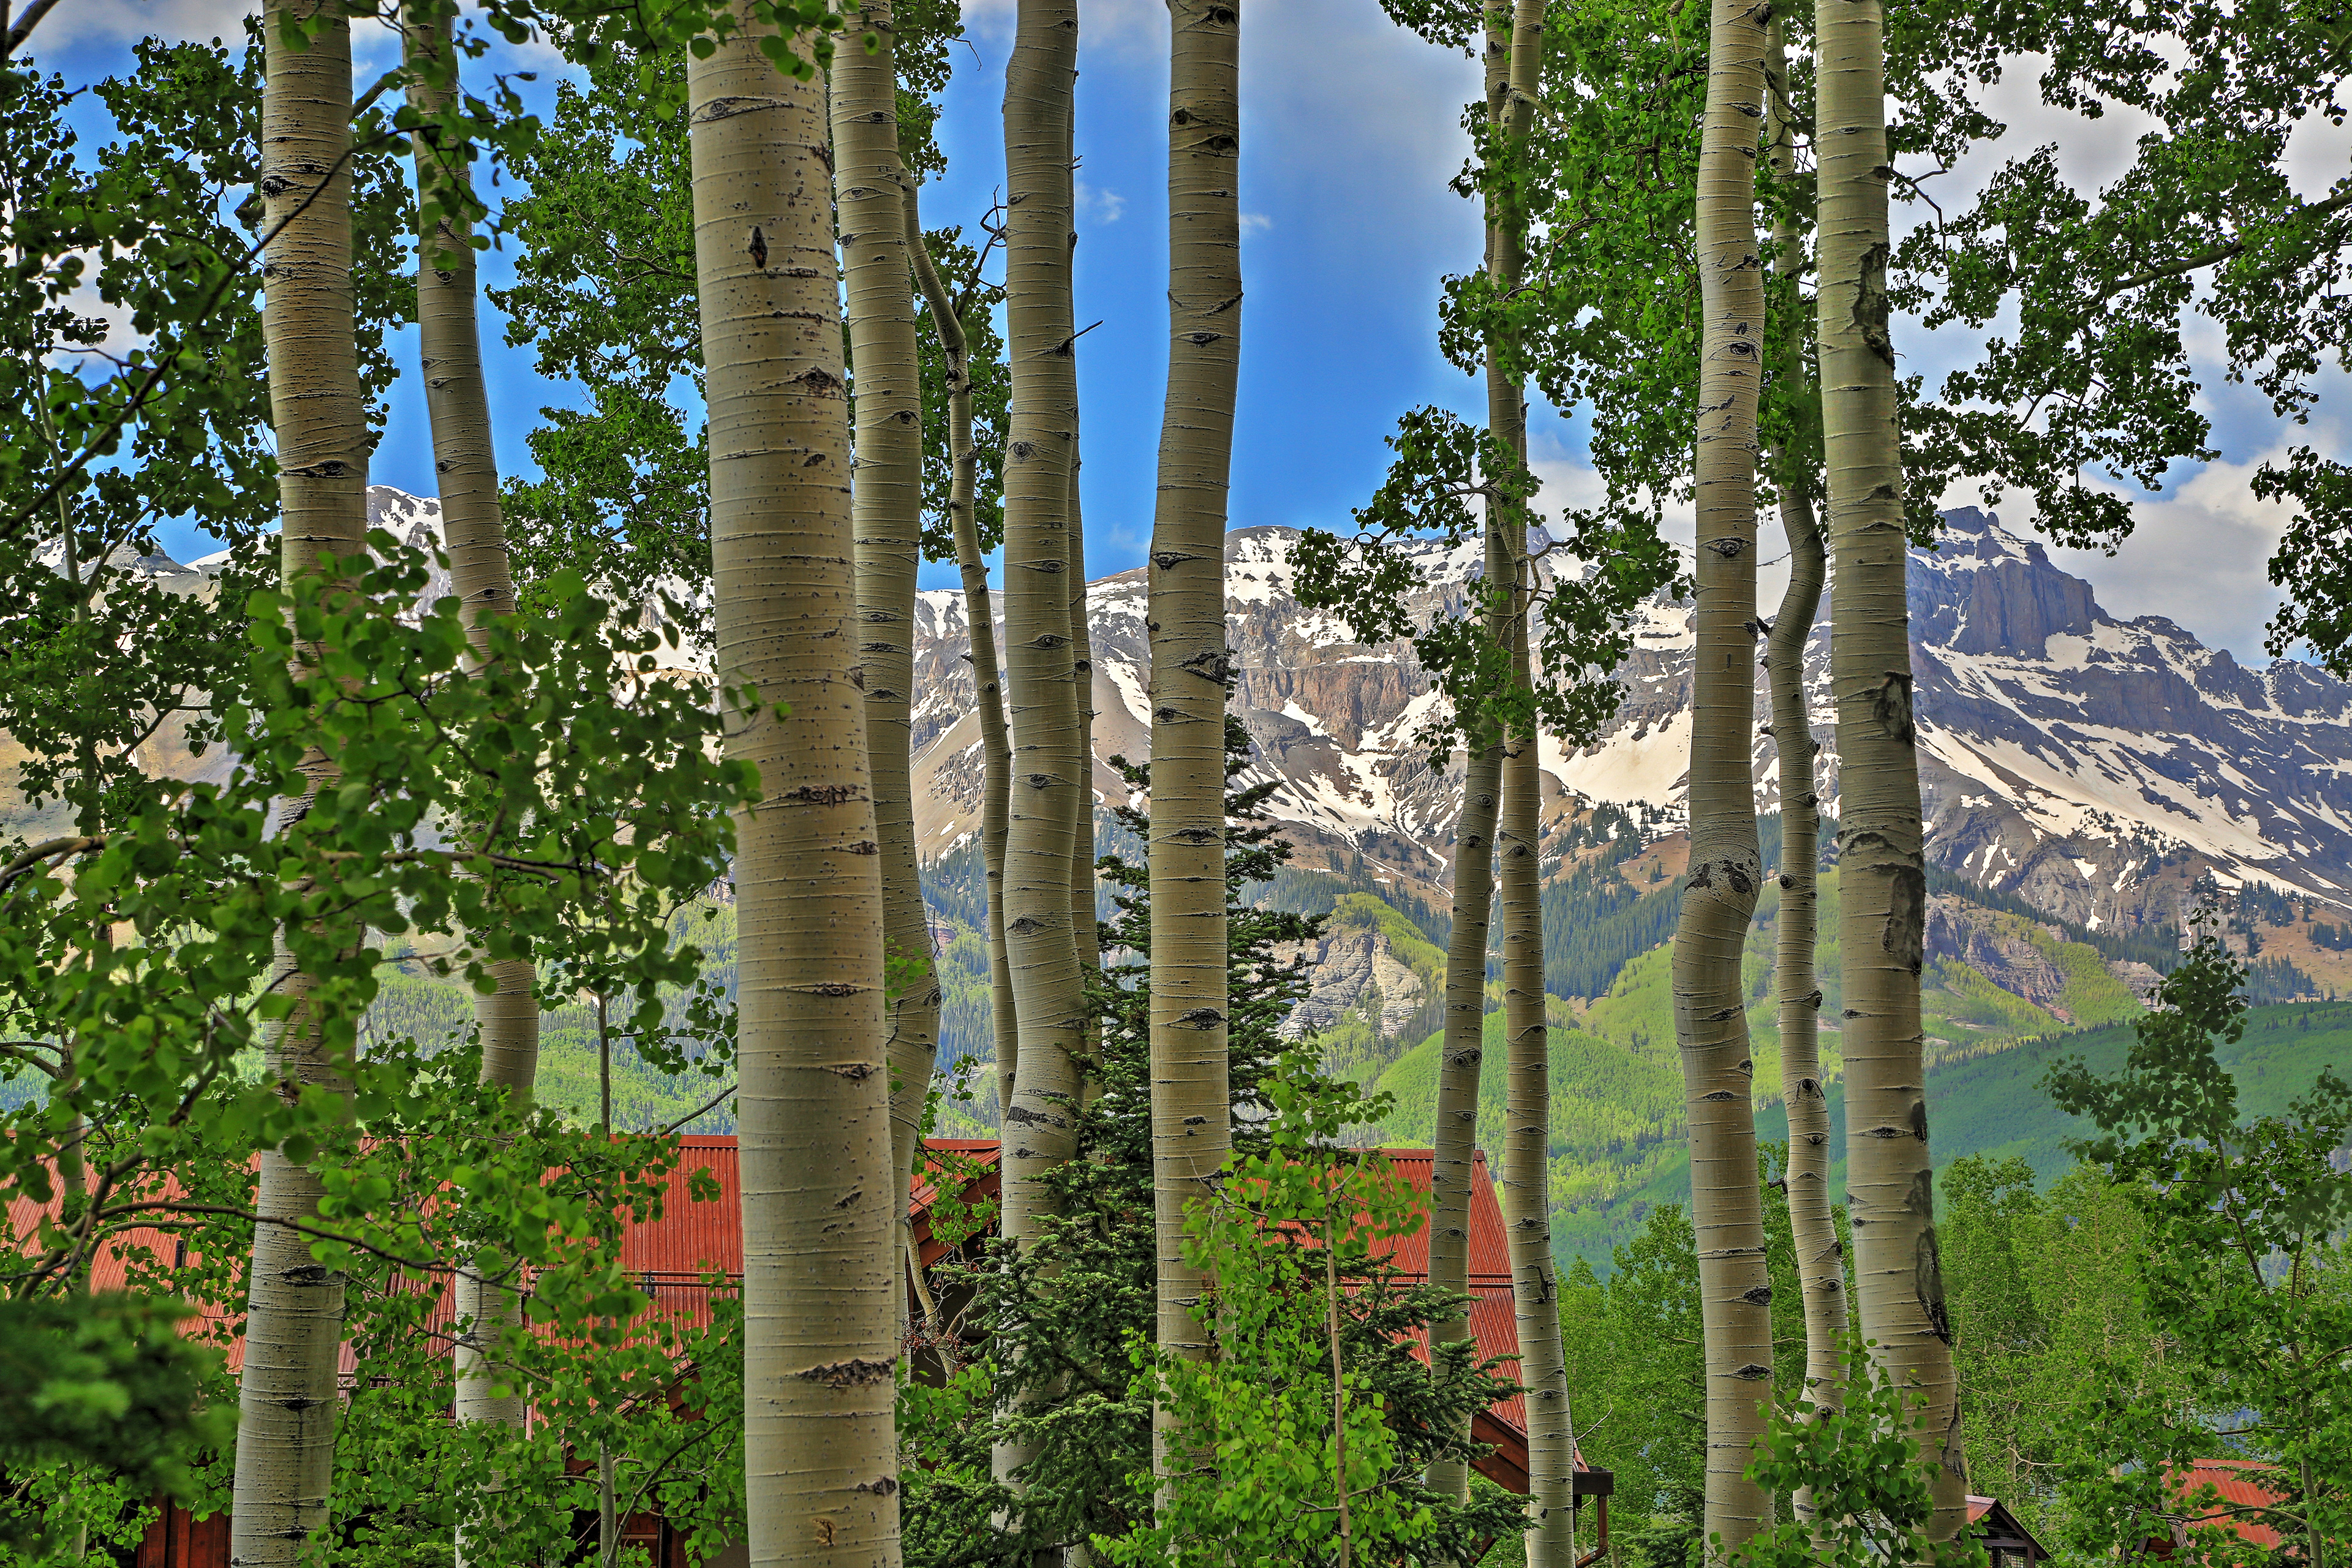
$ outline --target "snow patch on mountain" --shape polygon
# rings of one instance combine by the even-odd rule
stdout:
[[[2072,921],[2117,931],[2175,922],[2193,880],[2208,874],[2226,888],[2254,879],[2344,901],[2352,884],[2352,687],[2294,660],[2249,669],[2160,616],[2119,619],[2034,543],[1975,508],[1948,512],[1938,549],[1913,552],[1907,583],[1929,856],[1939,864]],[[1292,595],[1297,531],[1258,526],[1227,536],[1228,618],[1238,669],[1234,707],[1257,743],[1253,772],[1279,784],[1270,804],[1312,866],[1352,854],[1413,883],[1442,885],[1450,874],[1461,763],[1433,769],[1418,735],[1444,705],[1406,645],[1359,645],[1334,616],[1303,609]],[[1620,679],[1622,706],[1591,746],[1544,745],[1548,822],[1586,803],[1641,804],[1669,823],[1686,801],[1693,639],[1690,606],[1659,598],[1644,607]],[[961,594],[925,594],[918,616],[918,821],[929,854],[963,837],[977,822],[980,776],[973,704]],[[1097,756],[1145,754],[1150,727],[1144,571],[1135,570],[1088,585]],[[1410,544],[1427,582],[1407,603],[1417,622],[1462,612],[1483,563],[1477,544]],[[1809,641],[1805,674],[1825,807],[1836,809],[1835,714],[1825,618]],[[1759,737],[1754,753],[1759,808],[1779,807],[1773,742]],[[1098,798],[1122,787],[1100,766]]]

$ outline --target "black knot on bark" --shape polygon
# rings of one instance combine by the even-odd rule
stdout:
[[[1178,1026],[1206,1030],[1219,1026],[1224,1023],[1224,1014],[1213,1008],[1202,1007],[1187,1011],[1174,1021]]]
[[[1708,542],[1706,548],[1726,560],[1736,559],[1747,547],[1747,541],[1737,537],[1724,537]]]
[[[1740,1299],[1752,1305],[1768,1306],[1773,1299],[1773,1292],[1770,1287],[1767,1285],[1755,1287],[1742,1293]]]
[[[748,253],[755,268],[765,269],[770,253],[761,228],[755,225],[748,248]]]
[[[1732,1376],[1744,1381],[1758,1381],[1769,1376],[1770,1368],[1758,1363],[1751,1363],[1743,1365],[1733,1372]]]
[[[817,1383],[836,1390],[876,1383],[895,1373],[895,1363],[887,1359],[850,1358],[802,1370],[794,1374],[798,1379]]]

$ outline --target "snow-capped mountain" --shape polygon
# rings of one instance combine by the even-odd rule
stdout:
[[[2176,921],[2191,883],[2209,871],[2225,887],[2254,879],[2352,905],[2352,686],[2294,660],[2248,668],[2160,616],[2120,619],[2034,544],[1974,508],[1947,513],[1939,548],[1913,553],[1908,585],[1930,855],[1939,865],[2078,923],[2123,930]],[[1229,626],[1239,668],[1234,707],[1258,745],[1254,766],[1280,785],[1272,801],[1307,866],[1349,864],[1426,897],[1449,877],[1460,762],[1441,776],[1417,736],[1441,701],[1405,645],[1358,645],[1334,616],[1302,609],[1291,593],[1296,530],[1260,526],[1228,535]],[[1660,600],[1647,605],[1634,651],[1619,672],[1624,700],[1595,744],[1572,752],[1546,742],[1547,822],[1557,826],[1593,802],[1634,806],[1651,832],[1671,831],[1685,797],[1692,638],[1688,606]],[[924,592],[917,612],[918,824],[926,855],[944,853],[976,827],[982,773],[961,593]],[[1148,752],[1146,574],[1139,568],[1089,584],[1097,795],[1108,801],[1124,787],[1105,759]],[[1417,545],[1429,583],[1410,606],[1422,617],[1459,611],[1481,563],[1475,544],[1450,551]],[[439,542],[439,504],[381,485],[368,491],[368,522],[420,547]],[[1825,617],[1806,660],[1826,802],[1834,810],[1836,762]],[[221,562],[123,557],[117,567],[181,592],[205,592]],[[1759,805],[1778,805],[1770,742],[1757,741]]]
[[[2118,930],[2175,921],[2190,882],[2210,870],[2225,887],[2254,879],[2347,902],[2352,891],[2352,687],[2293,660],[2249,669],[2160,616],[2120,620],[2033,544],[1974,508],[1948,513],[1939,549],[1913,553],[1908,584],[1930,856],[1942,866],[2079,923]],[[1439,699],[1406,647],[1357,645],[1332,616],[1301,609],[1290,593],[1295,530],[1253,527],[1228,535],[1229,621],[1240,668],[1234,706],[1258,744],[1257,767],[1281,784],[1272,802],[1310,866],[1360,854],[1370,872],[1427,887],[1446,878],[1458,791],[1431,768],[1415,735]],[[1546,805],[1553,823],[1596,801],[1643,806],[1664,828],[1685,801],[1693,639],[1687,605],[1654,601],[1623,668],[1623,705],[1593,745],[1570,752],[1548,743],[1543,762],[1561,797]],[[942,853],[974,829],[982,773],[961,595],[929,592],[918,607],[918,816],[926,854]],[[1144,624],[1145,572],[1138,568],[1089,584],[1097,793],[1106,799],[1122,786],[1099,758],[1147,750],[1149,654]],[[1836,763],[1825,617],[1806,660],[1827,805],[1834,811]],[[1458,609],[1477,553],[1429,547],[1417,613]],[[1758,741],[1759,805],[1777,806],[1770,742]]]

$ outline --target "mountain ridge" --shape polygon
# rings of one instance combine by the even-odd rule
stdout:
[[[2116,617],[2091,587],[1978,508],[1948,511],[1938,549],[1912,552],[1908,581],[1928,858],[1956,874],[2094,931],[2173,928],[2201,889],[2226,894],[2252,881],[2341,904],[2352,882],[2352,686],[2290,659],[2251,669],[2161,616]],[[1304,865],[1330,865],[1354,855],[1423,897],[1449,882],[1457,763],[1441,774],[1414,738],[1443,702],[1405,645],[1359,645],[1332,616],[1299,607],[1288,584],[1297,530],[1260,525],[1228,534],[1229,622],[1238,666],[1234,707],[1255,742],[1252,776],[1278,783],[1269,807],[1295,836]],[[1645,605],[1620,679],[1624,700],[1590,746],[1543,746],[1548,872],[1564,863],[1559,830],[1599,804],[1640,809],[1646,836],[1673,832],[1685,800],[1692,639],[1689,606],[1660,596]],[[961,594],[930,591],[918,607],[918,825],[927,854],[941,854],[976,827],[980,773]],[[1099,801],[1119,798],[1108,755],[1141,755],[1148,740],[1148,657],[1140,568],[1088,585]],[[1412,544],[1430,581],[1407,600],[1417,618],[1459,612],[1476,568],[1475,551]],[[1837,763],[1825,620],[1814,628],[1805,663],[1825,809],[1834,812]],[[1778,809],[1772,742],[1759,736],[1755,756],[1759,809]]]

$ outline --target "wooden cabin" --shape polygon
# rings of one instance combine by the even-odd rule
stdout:
[[[630,1226],[622,1238],[622,1261],[659,1315],[708,1321],[713,1275],[737,1289],[743,1274],[740,1170],[734,1137],[688,1137],[670,1177],[672,1197],[659,1220]],[[1469,1247],[1472,1332],[1481,1357],[1515,1363],[1518,1348],[1505,1228],[1496,1193],[1482,1153],[1474,1164]],[[957,1249],[932,1234],[932,1215],[950,1198],[970,1205],[994,1200],[1001,1189],[1000,1147],[994,1140],[931,1140],[932,1154],[909,1197],[908,1229],[926,1277]],[[200,1520],[174,1503],[149,1526],[132,1568],[229,1568],[226,1514]],[[1515,1392],[1474,1418],[1473,1437],[1490,1450],[1475,1468],[1497,1485],[1523,1495],[1528,1488],[1525,1401]],[[633,1514],[622,1524],[625,1544],[646,1551],[656,1568],[689,1568],[681,1539],[657,1513]],[[1581,1563],[1596,1563],[1606,1550],[1612,1472],[1589,1467],[1578,1457],[1574,1503],[1580,1513],[1591,1500],[1591,1550]],[[1393,1166],[1423,1195],[1429,1191],[1432,1158],[1429,1149],[1385,1151]],[[1399,1242],[1391,1259],[1408,1281],[1428,1278],[1426,1232]],[[712,1203],[686,1198],[685,1184],[700,1171],[715,1178],[721,1196]],[[923,1319],[922,1294],[910,1272],[907,1309],[910,1324]],[[968,1255],[982,1239],[973,1236],[961,1244]],[[723,1568],[740,1548],[716,1560]]]
[[[1992,1568],[2032,1568],[2047,1560],[2049,1553],[2005,1506],[1993,1498],[1971,1495],[1967,1498],[1969,1535],[1984,1546]]]

